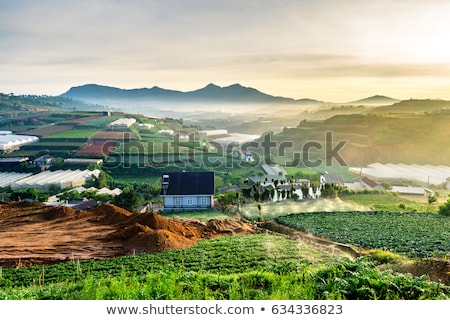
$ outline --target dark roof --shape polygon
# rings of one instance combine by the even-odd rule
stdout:
[[[379,185],[379,183],[367,177],[363,177],[361,180],[361,182],[370,187],[374,188]]]
[[[344,185],[345,183],[344,179],[342,175],[337,173],[324,173],[322,174],[325,179],[326,182],[329,183],[335,183]]]
[[[98,205],[97,201],[91,199],[86,201],[85,201],[72,207],[72,209],[79,210],[88,210],[97,207]]]
[[[264,183],[266,182],[266,178],[267,179],[267,183],[272,183],[270,182],[278,180],[279,183],[282,180],[286,180],[286,177],[283,175],[262,175],[260,176],[251,176],[248,178],[252,183],[256,184],[257,182]]]
[[[213,195],[215,191],[214,172],[166,172],[168,173],[163,173],[162,178],[163,176],[162,182],[161,195]],[[165,192],[164,183],[165,179],[164,178],[167,174],[168,178],[168,184],[167,189]]]
[[[220,194],[224,194],[231,191],[242,192],[241,187],[234,185],[235,186],[231,186],[220,188],[219,187],[218,191]]]

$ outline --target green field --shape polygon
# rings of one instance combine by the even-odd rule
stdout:
[[[85,129],[73,129],[75,130],[70,130],[51,135],[46,137],[46,139],[86,139],[100,132],[99,130]]]
[[[262,212],[262,218],[265,220],[270,220],[288,214],[293,214],[311,212],[329,212],[342,211],[369,210],[368,207],[349,202],[346,202],[339,199],[319,199],[315,200],[295,201],[282,201],[273,203],[267,202],[261,204]],[[256,202],[242,206],[241,213],[246,219],[253,221],[257,221],[259,216],[259,212]]]
[[[450,257],[450,218],[441,215],[422,213],[376,212],[370,212],[355,211],[353,212],[321,212],[294,214],[275,218],[277,222],[295,229],[331,239],[338,242],[357,245],[366,249],[379,249],[388,250],[411,257]]]
[[[215,219],[222,220],[229,219],[233,219],[217,210],[203,210],[201,211],[188,211],[180,213],[162,213],[161,215],[168,218],[178,218],[184,220],[191,220],[189,219],[199,220],[205,223],[206,223],[211,219]]]
[[[422,203],[418,203],[395,194],[387,192],[383,193],[378,193],[374,194],[366,193],[368,194],[360,193],[353,194],[343,193],[339,193],[339,198],[345,201],[361,205],[369,208],[375,211],[388,211],[396,212],[394,211],[409,212],[426,212],[437,213],[437,207]]]
[[[78,124],[77,127],[80,128],[86,127],[102,129],[106,128],[107,125],[120,117],[119,115],[114,115],[112,116],[108,116],[102,117],[88,121]]]
[[[40,299],[124,300],[211,300],[312,300],[337,299],[450,299],[450,287],[429,281],[426,277],[415,278],[407,274],[396,274],[391,271],[379,271],[363,259],[353,261],[346,259],[339,259],[296,241],[277,236],[259,234],[244,236],[223,237],[202,241],[188,249],[102,260],[75,261],[44,266],[38,266],[14,269],[3,269],[0,281],[0,299],[17,300]]]

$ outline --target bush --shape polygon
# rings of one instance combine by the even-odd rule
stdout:
[[[400,255],[389,251],[378,249],[373,249],[369,251],[365,257],[368,261],[371,261],[377,264],[381,264],[394,263],[401,262],[408,259]]]
[[[439,208],[439,214],[446,216],[450,216],[450,198],[449,198],[446,203],[442,204]]]

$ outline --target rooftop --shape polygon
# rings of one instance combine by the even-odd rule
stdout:
[[[163,185],[164,181],[168,181],[167,188],[164,192],[164,186],[161,190],[161,195],[213,195],[215,192],[214,172],[168,172],[163,174]]]

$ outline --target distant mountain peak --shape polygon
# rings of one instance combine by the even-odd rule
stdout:
[[[349,102],[346,104],[357,104],[376,105],[383,105],[393,104],[399,102],[400,100],[389,97],[382,95],[376,95],[354,101]]]
[[[223,88],[213,83],[210,83],[203,88],[204,89],[214,89],[212,88],[217,89],[221,89]]]

